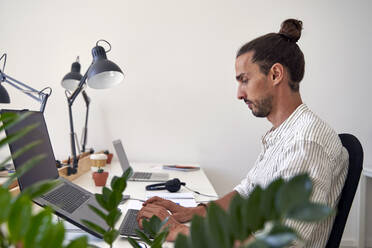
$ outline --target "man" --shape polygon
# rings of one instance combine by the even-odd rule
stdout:
[[[222,208],[227,209],[233,196],[237,194],[247,197],[257,184],[265,187],[276,178],[281,177],[288,179],[300,173],[307,172],[313,180],[314,186],[311,200],[335,207],[338,201],[347,174],[348,160],[348,155],[346,150],[342,145],[337,133],[311,111],[302,101],[299,89],[299,84],[303,77],[305,64],[303,54],[296,43],[301,36],[302,22],[294,19],[289,19],[283,22],[279,33],[270,33],[247,43],[238,51],[235,64],[238,92],[237,97],[245,102],[256,117],[266,117],[274,126],[262,137],[262,150],[254,166],[248,174],[234,190],[216,201]],[[170,233],[167,238],[168,242],[174,240],[178,233],[189,234],[189,228],[181,223],[191,220],[194,214],[205,216],[207,206],[200,206],[193,208],[185,208],[163,199],[155,197],[145,202],[137,218],[140,224],[142,219],[157,215],[161,220],[169,216]],[[287,224],[296,229],[304,241],[305,247],[325,247],[334,220],[334,216],[323,221],[311,224],[287,220]]]

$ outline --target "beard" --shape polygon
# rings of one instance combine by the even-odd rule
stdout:
[[[270,113],[272,109],[272,105],[273,97],[274,96],[270,95],[269,96],[251,103],[252,103],[252,114],[257,117],[267,117]]]

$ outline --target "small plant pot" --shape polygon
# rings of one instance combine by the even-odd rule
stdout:
[[[106,184],[107,179],[109,174],[108,172],[100,172],[102,173],[97,172],[93,172],[92,176],[94,180],[96,186],[105,186]]]
[[[105,155],[107,155],[107,159],[106,163],[108,164],[112,164],[111,163],[113,157],[113,154],[111,153],[107,154]]]

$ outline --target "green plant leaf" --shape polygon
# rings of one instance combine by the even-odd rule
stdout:
[[[100,217],[104,220],[106,221],[107,214],[105,213],[101,210],[94,206],[90,204],[88,205],[90,209],[94,212]]]
[[[14,174],[11,175],[3,185],[5,187],[9,187],[13,181],[17,178],[21,176],[38,163],[45,158],[45,155],[43,154],[39,155],[37,155],[32,158],[28,160],[19,168],[17,170]]]
[[[208,229],[205,228],[204,218],[196,215],[192,218],[190,231],[191,237],[192,247],[199,248],[209,247],[208,246],[208,242],[207,238],[210,234],[209,235]]]
[[[247,229],[247,225],[245,220],[243,220],[243,216],[244,200],[239,194],[236,194],[233,198],[230,203],[228,212],[230,217],[229,221],[230,225],[229,223],[230,230],[234,240],[239,240],[243,241],[246,237],[246,233],[245,230]]]
[[[116,206],[113,201],[110,201],[111,197],[111,196],[113,193],[114,192],[110,190],[110,189],[105,186],[105,187],[102,188],[102,195],[106,205],[106,206],[105,210],[106,208],[109,212],[110,211],[114,208],[116,208]]]
[[[137,243],[138,242],[133,239],[129,237],[128,238],[129,243],[133,246],[131,247],[138,248],[143,248]]]
[[[167,231],[163,231],[159,233],[154,240],[151,246],[151,247],[156,248],[161,248],[163,243],[164,243],[169,232]]]
[[[41,195],[47,192],[61,183],[61,181],[55,180],[45,180],[34,184],[27,188],[22,191],[21,194],[23,194],[27,195],[32,199]]]
[[[262,241],[269,247],[276,248],[285,247],[289,245],[294,241],[296,240],[297,236],[296,232],[291,228],[280,224],[275,224],[272,228],[268,235],[263,235],[256,239],[258,239]]]
[[[125,189],[127,185],[127,182],[125,177],[118,177],[116,176],[112,179],[111,184],[111,188],[115,191],[122,193]]]
[[[0,121],[4,123],[8,123],[13,120],[18,118],[18,115],[16,113],[10,112],[2,112],[4,113],[0,113]]]
[[[47,236],[44,236],[44,240],[43,244],[45,244],[41,247],[57,247],[55,248],[61,247],[64,239],[65,231],[64,226],[62,222],[58,222],[60,223],[52,223],[49,233]]]
[[[109,198],[108,205],[110,209],[110,211],[111,211],[117,208],[121,201],[123,196],[121,192],[116,191],[112,191],[112,192]]]
[[[245,247],[250,248],[273,248],[269,246],[263,241],[261,240],[256,240],[254,241],[247,246]]]
[[[333,212],[332,208],[329,207],[318,203],[307,202],[303,202],[303,203],[297,205],[293,208],[289,210],[286,216],[287,218],[308,222],[313,222],[322,220],[330,216]]]
[[[263,191],[261,187],[257,185],[249,196],[245,201],[245,205],[243,209],[243,221],[247,223],[245,224],[249,227],[246,230],[245,236],[248,237],[251,233],[256,231],[262,229],[264,225],[264,217],[262,214],[260,207],[261,197],[263,193]]]
[[[105,233],[103,238],[106,243],[111,244],[114,242],[117,237],[118,237],[119,233],[117,230],[113,229]]]
[[[11,208],[11,202],[12,198],[10,193],[7,188],[0,187],[0,225],[1,227],[1,223],[5,222],[8,218]]]
[[[311,180],[307,174],[302,174],[294,177],[280,187],[278,194],[276,198],[276,206],[277,208],[283,216],[291,209],[297,205],[308,201],[310,197],[312,190],[312,184]]]
[[[137,234],[141,239],[143,241],[147,244],[150,245],[152,244],[152,241],[151,241],[149,236],[145,233],[138,229],[135,230],[135,231]]]
[[[122,177],[125,178],[125,181],[129,181],[127,180],[132,176],[133,172],[133,171],[132,167],[130,167],[123,173]]]
[[[229,222],[227,213],[220,207],[215,203],[213,202],[208,206],[207,220],[206,224],[210,231],[210,237],[208,241],[211,246],[213,243],[213,247],[232,247],[234,242],[234,239],[230,236],[227,223]]]
[[[8,220],[8,228],[10,235],[11,240],[15,242],[21,240],[25,235],[30,225],[31,221],[31,216],[32,206],[30,198],[22,195],[23,196],[18,197],[12,205],[11,208]]]
[[[0,164],[0,168],[3,167],[10,161],[17,158],[25,152],[42,143],[41,142],[40,140],[36,140],[38,141],[34,141],[17,150],[16,152],[9,156],[3,161]]]
[[[90,221],[86,220],[82,220],[83,223],[88,227],[103,235],[106,233],[106,230],[101,227],[98,225]]]
[[[285,183],[283,179],[279,178],[274,181],[265,189],[264,190],[262,194],[260,206],[261,212],[265,219],[266,222],[268,220],[271,221],[279,220],[280,216],[280,214],[277,210],[275,204],[275,202],[276,196],[281,186]]]
[[[106,222],[110,227],[114,227],[116,222],[118,221],[122,213],[121,212],[118,208],[111,210],[107,216],[106,218]]]
[[[156,235],[159,231],[161,227],[161,221],[158,217],[154,215],[149,220],[143,219],[142,221],[143,229],[144,229],[146,233],[150,234],[151,237],[155,237]]]
[[[82,248],[87,247],[88,243],[87,238],[86,236],[82,236],[82,237],[77,238],[70,242],[66,247],[67,248]]]
[[[116,181],[121,177],[115,176],[111,179],[111,180],[110,184],[113,191],[115,189],[114,184],[115,186]]]
[[[29,132],[35,128],[39,125],[39,123],[36,123],[29,125],[14,133],[6,135],[7,136],[0,140],[0,147],[6,144],[10,144],[15,141],[21,138],[27,134]]]
[[[108,203],[105,200],[104,196],[100,194],[97,194],[96,192],[95,197],[100,206],[106,210],[108,211],[111,209],[108,207]]]
[[[26,112],[21,114],[19,114],[12,112],[5,112],[0,114],[0,122],[4,124],[0,126],[0,132],[7,128],[9,128],[26,118],[31,114],[30,112]]]
[[[189,244],[189,239],[184,235],[183,234],[179,234],[176,239],[175,244],[175,248],[189,248],[193,247]]]
[[[52,224],[52,220],[51,211],[49,208],[46,208],[41,211],[37,214],[31,218],[31,223],[27,232],[25,236],[25,240],[24,245],[25,248],[40,247],[41,247],[41,243],[44,238],[48,236],[48,233]]]

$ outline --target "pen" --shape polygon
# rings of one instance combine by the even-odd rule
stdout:
[[[192,166],[180,165],[164,165],[164,166],[172,168],[188,169],[195,169],[200,167],[198,167]]]

